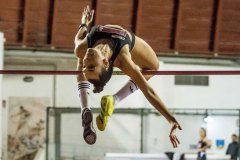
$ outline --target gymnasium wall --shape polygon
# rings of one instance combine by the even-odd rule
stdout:
[[[204,123],[203,120],[204,116],[196,115],[175,115],[181,126],[183,130],[181,131],[177,130],[177,135],[179,139],[181,144],[175,149],[173,149],[171,144],[168,138],[170,129],[170,127],[166,120],[162,117],[158,117],[151,115],[146,118],[145,136],[145,151],[148,153],[169,152],[188,153],[197,153],[197,146],[199,139],[199,131],[200,127],[206,128],[207,132],[207,136],[212,144],[211,148],[207,150],[207,154],[215,154],[224,155],[227,149],[228,144],[231,142],[231,134],[238,134],[238,128],[236,122],[238,118],[237,116],[212,116],[214,119],[214,121],[210,123]],[[224,145],[222,148],[218,148],[216,144],[216,140],[224,140]],[[222,126],[228,126],[227,127]]]
[[[174,76],[158,76],[153,78],[150,82],[154,88],[156,88],[157,93],[162,96],[163,99],[169,107],[178,108],[191,107],[197,108],[201,108],[205,106],[208,108],[239,108],[240,101],[237,97],[238,94],[240,94],[239,89],[240,89],[238,83],[240,79],[240,76],[225,76],[227,75],[214,76],[210,75],[212,76],[208,76],[209,80],[207,86],[195,85],[175,85]],[[210,65],[206,65],[188,64],[190,65],[184,64],[172,64],[164,63],[161,68],[163,70],[239,70],[239,67],[218,65],[219,66]]]
[[[206,56],[210,57],[221,56],[231,56],[235,57],[240,55],[240,30],[238,26],[240,25],[240,13],[239,15],[240,3],[238,0],[203,0],[199,1],[183,0],[113,0],[57,0],[43,1],[39,0],[33,1],[28,0],[24,1],[13,0],[10,4],[7,0],[0,0],[0,31],[4,32],[6,36],[6,48],[25,48],[41,50],[55,50],[68,51],[72,52],[73,48],[73,40],[79,25],[83,8],[87,5],[95,9],[95,15],[94,24],[115,24],[120,25],[146,40],[154,49],[159,55],[190,56]]]
[[[239,101],[240,88],[239,84],[240,76],[209,76],[209,82],[208,86],[175,85],[174,80],[174,76],[154,76],[149,83],[169,108],[214,108],[223,109],[234,108],[239,109],[240,99]],[[4,75],[3,80],[3,97],[7,102],[8,107],[10,97],[46,97],[50,99],[50,105],[61,107],[80,107],[76,81],[75,76],[59,76],[33,75],[33,82],[23,82],[24,75]],[[152,153],[168,151],[189,152],[196,152],[196,150],[189,149],[191,145],[197,144],[198,136],[198,131],[199,127],[207,125],[203,121],[203,116],[177,116],[184,130],[178,134],[182,144],[178,149],[173,150],[168,137],[169,126],[166,120],[161,117],[151,116],[146,119],[145,138],[145,146],[144,151]],[[53,53],[35,52],[35,56],[29,51],[15,53],[14,51],[5,51],[5,64],[4,69],[30,69],[53,70],[74,70],[76,65],[76,59],[72,56],[67,56],[60,53]],[[167,59],[161,58],[160,64],[162,70],[236,70],[240,67],[229,60],[223,60],[195,59],[189,60],[184,63],[179,60]],[[214,122],[209,125],[209,137],[215,145],[216,139],[224,139],[226,143],[224,149],[219,149],[215,146],[208,152],[224,154],[227,144],[230,140],[230,135],[237,132],[237,128],[236,123],[237,117],[216,117]],[[99,103],[102,96],[115,93],[128,79],[128,77],[115,75],[110,81],[103,92],[99,94],[93,94],[91,91],[91,107],[99,108]],[[119,108],[153,108],[148,102],[141,92],[139,91],[127,98],[118,105]],[[110,128],[106,134],[101,134],[102,141],[98,141],[98,146],[104,146],[104,138],[108,139],[108,134],[116,138],[120,135],[114,134],[119,132],[117,126],[112,133]],[[120,130],[124,129],[128,130],[121,118],[123,116],[115,116],[112,120],[113,127],[118,125]],[[72,120],[71,116],[66,116],[62,127],[73,127],[73,130],[78,131],[81,123],[75,127],[69,124]],[[131,121],[131,131],[139,131],[139,120],[134,116]],[[124,147],[121,142],[116,142],[115,145],[120,146],[127,152],[137,151],[131,143],[132,148]],[[226,132],[219,124],[227,125],[229,127]],[[64,141],[66,142],[77,141],[68,137]],[[3,112],[7,115],[8,110],[4,108]],[[4,125],[4,134],[8,126]],[[190,131],[193,136],[188,137]],[[126,133],[125,137],[131,136]],[[46,54],[45,57],[40,55]],[[7,141],[5,136],[4,142]]]
[[[233,133],[238,134],[238,128],[236,122],[239,116],[213,116],[214,121],[210,123],[203,123],[203,115],[188,115],[186,110],[186,114],[180,115],[174,115],[180,123],[183,129],[182,131],[177,131],[177,135],[181,143],[178,147],[174,149],[171,144],[169,138],[170,126],[163,117],[156,114],[145,115],[143,118],[143,128],[142,127],[140,115],[128,114],[119,114],[115,113],[110,119],[105,131],[103,132],[97,130],[97,143],[93,146],[86,145],[82,136],[83,128],[75,122],[81,122],[80,114],[62,114],[61,135],[61,155],[64,157],[79,157],[87,159],[105,155],[103,153],[140,153],[141,139],[143,140],[143,153],[153,153],[157,154],[167,152],[183,153],[196,155],[197,151],[197,146],[199,138],[199,131],[200,127],[205,127],[207,130],[207,136],[212,143],[211,148],[207,150],[207,155],[225,155],[226,150],[231,140],[231,136]],[[54,157],[54,134],[50,134],[49,153],[49,157]],[[224,144],[221,148],[215,144],[217,140],[223,140]],[[141,138],[141,129],[143,129],[143,136]],[[96,118],[97,114],[94,114],[94,119]],[[94,126],[96,129],[96,125],[94,122]],[[49,126],[53,128],[53,125]],[[227,126],[227,130],[224,126]]]
[[[207,108],[224,108],[228,107],[233,108],[239,108],[240,101],[238,97],[240,89],[238,84],[240,77],[238,76],[230,76],[221,75],[217,76],[209,76],[207,81],[209,81],[207,86],[192,85],[175,85],[174,76],[154,76],[149,82],[149,83],[161,97],[168,107],[173,108]],[[16,96],[20,95],[27,96],[29,95],[38,96],[46,95],[47,97],[51,97],[51,104],[55,106],[79,106],[78,93],[76,86],[77,86],[75,76],[38,76],[34,75],[34,81],[30,83],[23,82],[24,75],[4,75],[4,87],[5,91],[4,98],[8,98],[8,95]],[[55,57],[56,53],[50,54],[49,52],[48,57],[44,58],[33,57],[28,60],[25,60],[24,56],[12,57],[6,56],[6,63],[12,62],[5,66],[5,69],[41,69],[45,70],[49,69],[54,70],[75,70],[76,61],[75,58],[69,58],[65,57],[59,58]],[[206,64],[184,64],[161,61],[161,70],[238,70],[239,68],[236,63],[236,66],[224,64],[223,63],[207,65],[208,60],[206,60]],[[91,98],[92,107],[98,107],[102,95],[107,94],[113,94],[130,79],[126,76],[119,76],[115,75],[105,87],[104,91],[99,94],[94,94],[91,92],[92,97]],[[140,91],[139,90],[130,97],[126,98],[123,103],[118,104],[121,107],[151,107]],[[28,92],[21,92],[26,88]],[[14,90],[18,87],[18,91]],[[134,100],[138,98],[138,102]]]
[[[176,57],[172,59],[160,58],[161,70],[240,70],[239,61],[233,61],[240,57],[240,0],[203,0],[199,1],[185,0],[56,0],[28,0],[22,1],[14,0],[10,3],[6,0],[0,0],[0,69],[2,65],[4,52],[4,69],[72,70],[76,69],[76,59],[73,55],[73,40],[79,25],[83,8],[87,5],[95,9],[94,25],[103,24],[116,24],[130,30],[150,44],[159,56]],[[176,116],[182,125],[183,131],[178,133],[181,144],[178,149],[173,149],[168,138],[169,125],[163,117],[153,115],[145,118],[144,143],[144,152],[151,153],[156,153],[168,151],[187,152],[197,152],[189,147],[196,144],[198,140],[198,130],[202,125],[208,129],[208,137],[212,140],[213,146],[208,153],[215,153],[224,154],[232,133],[238,133],[237,121],[239,117],[231,116],[214,117],[215,121],[208,124],[203,123],[203,116]],[[195,109],[204,108],[240,109],[240,84],[239,86],[240,76],[209,76],[208,86],[190,85],[175,85],[175,76],[156,76],[148,82],[169,108],[191,108]],[[0,131],[0,149],[7,150],[9,104],[12,98],[49,98],[48,106],[65,107],[80,107],[76,81],[76,76],[33,75],[33,82],[25,82],[26,75],[0,75],[0,88],[4,92],[0,92],[0,101],[6,100],[6,108],[1,107]],[[97,147],[107,147],[108,151],[116,151],[119,147],[124,152],[137,152],[136,144],[139,145],[140,135],[135,136],[134,132],[140,130],[140,121],[136,116],[125,118],[129,123],[123,122],[122,116],[114,116],[110,123],[109,130],[104,134],[100,134]],[[104,95],[113,94],[129,80],[127,76],[114,76],[101,94],[91,94],[91,107],[99,107],[100,98]],[[64,117],[63,128],[67,128],[66,133],[68,135],[67,131],[75,131],[80,134],[74,137],[68,136],[62,140],[67,143],[78,142],[89,151],[80,137],[82,132],[77,132],[81,129],[80,115]],[[153,108],[139,90],[132,95],[119,104],[118,108]],[[221,150],[214,145],[217,139],[225,139],[225,146]],[[203,57],[201,58],[182,61],[183,57]],[[114,139],[114,144],[110,143],[106,146],[105,141],[110,138]],[[1,33],[3,32],[6,39],[5,45],[3,46],[4,39]],[[118,139],[121,134],[123,142]],[[73,126],[74,121],[78,126]],[[125,146],[124,141],[129,142]],[[224,126],[229,126],[226,130]]]

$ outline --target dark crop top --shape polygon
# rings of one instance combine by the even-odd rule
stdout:
[[[117,56],[119,54],[122,47],[127,44],[129,45],[129,51],[131,52],[134,46],[135,42],[135,36],[134,34],[130,32],[132,36],[132,42],[126,31],[121,29],[107,26],[103,26],[99,25],[92,27],[92,28],[87,37],[88,44],[88,48],[92,48],[98,40],[102,39],[106,39],[110,40],[113,44],[113,53],[110,59],[110,62],[113,63]]]
[[[205,141],[201,140],[198,142],[198,148],[201,149],[207,146],[208,145]]]

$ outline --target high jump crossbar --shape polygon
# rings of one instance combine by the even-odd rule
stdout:
[[[157,71],[149,70],[140,71],[145,75],[240,75],[240,70],[205,70],[187,71]],[[81,71],[63,70],[0,70],[0,74],[20,75],[77,75],[81,73]],[[114,70],[113,75],[124,75],[126,74],[121,71],[115,71]]]

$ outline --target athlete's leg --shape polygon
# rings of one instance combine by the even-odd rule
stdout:
[[[138,89],[137,85],[133,82],[134,81],[130,79],[120,90],[113,95],[114,99],[114,105],[116,105],[121,101],[131,94],[138,90]]]
[[[90,144],[94,144],[96,141],[96,135],[95,131],[93,127],[93,117],[91,109],[90,111],[89,100],[89,96],[90,84],[85,78],[82,74],[78,75],[77,78],[78,84],[79,96],[82,109],[82,125],[84,129],[83,133],[83,137],[86,143]],[[78,61],[77,70],[81,71],[81,61],[79,58]]]
[[[136,36],[135,42],[135,46],[131,54],[132,56],[132,60],[139,66],[141,70],[158,70],[159,68],[159,61],[157,57],[155,52],[153,50],[145,41],[140,38]],[[120,90],[113,95],[114,99],[114,103],[115,105],[117,104],[125,98],[136,91],[138,88],[136,84],[131,80],[129,80]],[[152,77],[154,76],[152,75],[144,75],[144,77],[148,80]]]
[[[101,113],[97,116],[96,121],[97,125],[99,130],[103,131],[107,125],[108,119],[112,114],[114,110],[114,105],[116,105],[125,98],[136,91],[138,88],[136,84],[131,80],[129,80],[116,94],[112,95],[103,96],[101,100]]]
[[[156,54],[149,44],[147,43],[142,39],[136,36],[136,41],[135,46],[133,50],[131,56],[132,54],[132,59],[134,63],[138,65],[142,70],[158,70],[159,68],[159,61]],[[144,77],[148,80],[152,77],[154,76],[152,75],[144,75]]]
[[[136,36],[135,42],[135,46],[131,54],[132,56],[132,60],[139,66],[141,70],[158,70],[159,68],[159,61],[157,57],[155,52],[153,50],[145,41],[140,38]],[[125,98],[129,96],[131,94],[135,92],[138,88],[136,84],[131,80],[129,80],[120,90],[113,95],[114,99],[114,104],[116,105]],[[144,77],[148,80],[154,75],[144,75]]]
[[[77,75],[78,88],[80,101],[82,109],[87,108],[89,108],[90,110],[89,101],[89,96],[90,84],[86,79],[82,73],[78,74],[80,75]],[[77,70],[80,71],[82,70],[81,60],[79,58],[78,61]]]
[[[101,112],[97,118],[97,125],[99,129],[99,130],[103,131],[105,128],[107,124],[109,116],[111,116],[113,112],[114,108],[114,105],[116,105],[121,101],[133,93],[138,89],[137,85],[131,80],[129,80],[121,89],[112,96],[106,96],[102,97],[101,104]],[[135,42],[135,46],[131,53],[132,57],[132,60],[139,66],[141,70],[158,70],[159,66],[159,62],[157,57],[155,53],[151,47],[143,40],[140,38],[136,36]],[[144,75],[144,77],[148,80],[154,75]]]

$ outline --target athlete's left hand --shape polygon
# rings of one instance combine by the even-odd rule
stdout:
[[[177,129],[182,130],[181,126],[179,124],[175,119],[172,123],[171,121],[171,127],[172,125],[171,129],[170,136],[169,134],[170,140],[174,148],[176,148],[179,143],[180,145],[180,142],[176,136],[176,129],[179,128]]]
[[[94,10],[90,10],[89,6],[86,6],[84,9],[83,14],[82,12],[81,24],[86,24],[87,26],[92,22],[94,14]]]

